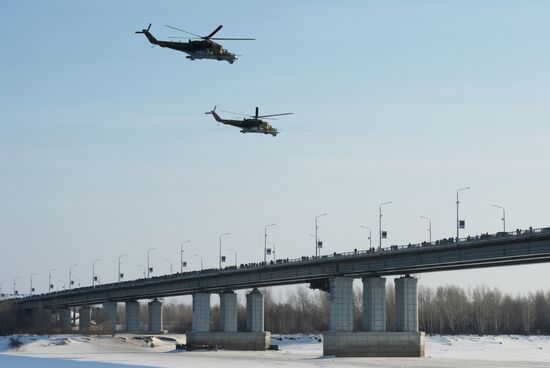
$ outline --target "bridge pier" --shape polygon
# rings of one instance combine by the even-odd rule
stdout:
[[[72,328],[72,312],[70,308],[62,308],[58,310],[59,317],[60,327],[63,332],[70,332]]]
[[[131,333],[135,333],[139,332],[140,327],[139,312],[139,301],[125,301],[125,330]]]
[[[251,292],[246,295],[246,300],[247,332],[264,332],[264,297],[262,293],[255,287]]]
[[[155,298],[150,302],[148,304],[148,332],[158,334],[164,333],[163,326],[162,302]]]
[[[79,332],[82,334],[90,334],[91,330],[91,308],[88,306],[82,306],[79,310]]]
[[[396,331],[405,332],[418,332],[418,317],[417,294],[417,279],[409,276],[399,278],[395,279],[395,299],[396,312],[395,317]]]
[[[237,332],[237,296],[233,291],[228,291],[220,294],[219,327],[220,332]]]
[[[270,344],[270,333],[264,331],[264,300],[263,296],[258,289],[255,289],[246,296],[247,300],[247,332],[237,332],[237,295],[232,291],[226,291],[220,294],[220,307],[219,332],[210,332],[210,294],[197,293],[193,295],[193,323],[192,331],[187,334],[187,345],[215,345],[230,350],[250,350],[255,351],[268,349]]]
[[[197,293],[193,295],[192,312],[192,332],[210,332],[210,293]]]
[[[386,279],[381,277],[365,277],[362,279],[363,283],[363,331],[370,332],[386,331]]]
[[[103,333],[110,334],[116,334],[117,318],[117,302],[105,302],[102,309],[101,313],[103,321]]]
[[[417,296],[417,279],[407,276],[395,280],[396,290],[396,315],[399,314],[397,325],[397,332],[386,332],[385,279],[377,277],[363,277],[363,331],[353,332],[353,278],[337,277],[330,280],[330,324],[331,330],[323,334],[323,354],[341,357],[419,357],[424,356],[424,333],[418,331]]]
[[[345,332],[349,332],[353,331],[353,278],[343,277],[338,277],[330,279],[330,331],[338,332],[340,331]]]

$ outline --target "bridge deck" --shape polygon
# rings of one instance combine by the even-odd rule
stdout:
[[[21,308],[53,307],[88,305],[106,302],[192,294],[199,291],[218,292],[228,289],[234,290],[257,287],[303,283],[326,279],[334,276],[391,275],[462,269],[546,262],[550,262],[550,227],[510,233],[501,233],[464,238],[457,242],[453,239],[441,240],[435,242],[401,246],[394,246],[381,250],[372,250],[326,255],[319,258],[307,257],[291,260],[279,260],[275,263],[246,265],[241,266],[190,272],[146,279],[141,279],[92,287],[86,287],[16,299],[15,303]]]

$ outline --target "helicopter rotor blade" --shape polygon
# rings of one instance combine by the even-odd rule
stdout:
[[[294,113],[281,113],[279,114],[272,114],[268,115],[258,116],[258,118],[264,118],[277,116],[290,115]]]
[[[200,37],[201,38],[197,37],[190,38],[188,37],[181,37],[169,36],[166,38],[173,39],[182,39],[197,40],[201,40],[204,38]]]
[[[202,39],[206,38],[205,37],[189,32],[179,28],[167,25],[164,26],[168,28],[169,28],[185,33],[198,37]]]
[[[207,37],[208,39],[215,40],[239,40],[252,41],[257,39],[251,38],[213,38]]]
[[[224,26],[220,25],[218,27],[207,36],[205,38],[209,39],[215,35],[215,34]]]
[[[250,115],[239,113],[234,112],[225,110],[220,110],[218,111],[222,112],[238,115],[246,117],[255,117]]]

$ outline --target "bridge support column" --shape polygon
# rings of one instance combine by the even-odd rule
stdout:
[[[210,293],[197,293],[193,295],[192,314],[192,332],[210,332]]]
[[[72,324],[71,322],[72,318],[72,312],[70,308],[61,308],[63,309],[59,309],[59,318],[60,326],[62,331],[67,332],[71,330]]]
[[[406,277],[396,278],[395,281],[395,295],[396,317],[395,324],[396,322],[396,331],[403,332],[418,332],[418,314],[417,291],[417,279],[413,277],[407,276]]]
[[[51,333],[51,321],[52,317],[51,310],[40,307],[39,308],[29,309],[25,309],[20,311],[21,315],[25,314],[25,318],[19,317],[23,320],[22,322],[22,326],[26,326],[25,331],[29,333],[41,335]]]
[[[39,311],[39,325],[41,330],[44,330],[42,331],[38,331],[42,334],[47,333],[51,333],[52,325],[52,310],[50,309],[44,308],[40,308]]]
[[[353,278],[343,277],[338,277],[330,279],[330,331],[335,332],[342,331],[349,332],[353,331]]]
[[[210,294],[195,294],[193,297],[193,331],[187,334],[187,342],[188,346],[216,346],[224,349],[235,350],[250,350],[255,351],[268,349],[270,344],[270,333],[263,331],[264,327],[264,304],[263,295],[255,288],[251,293],[247,294],[247,332],[237,332],[237,297],[231,290],[220,294],[220,332],[210,332],[209,328],[210,320]]]
[[[103,332],[107,334],[116,334],[117,318],[117,302],[105,302],[102,309],[101,313],[103,321]]]
[[[386,331],[386,284],[385,286],[386,279],[381,277],[365,277],[362,279],[363,283],[363,331]]]
[[[148,333],[164,333],[163,326],[162,302],[155,298],[155,299],[148,303]]]
[[[135,333],[139,332],[140,327],[139,312],[139,301],[125,301],[125,327],[126,331],[131,333]]]
[[[237,296],[233,291],[229,291],[220,294],[220,305],[219,328],[221,332],[237,332]]]
[[[416,310],[416,281],[396,279],[396,305],[403,301],[396,309],[403,315],[402,320],[407,322],[408,330],[399,330],[399,332],[385,332],[385,282],[384,278],[367,277],[363,279],[364,296],[363,329],[367,331],[353,332],[352,318],[347,316],[352,314],[353,304],[352,280],[345,281],[340,278],[331,279],[330,285],[331,299],[331,331],[323,333],[323,355],[333,355],[339,357],[419,357],[424,356],[424,333],[417,330],[418,326],[416,323],[416,330],[411,330],[410,310]],[[408,312],[403,312],[404,306]],[[414,308],[412,303],[414,298]]]
[[[264,297],[262,293],[255,287],[251,292],[246,295],[246,299],[247,303],[246,307],[247,325],[247,332],[264,332]]]
[[[79,332],[82,334],[89,334],[91,331],[91,310],[89,306],[82,306],[79,311]]]

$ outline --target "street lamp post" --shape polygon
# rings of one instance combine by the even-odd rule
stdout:
[[[369,230],[369,238],[368,236],[369,244],[369,249],[372,249],[372,232],[371,228],[363,225],[361,225],[361,228]]]
[[[270,227],[277,225],[274,223],[271,224],[267,225],[264,228],[264,264],[267,264],[267,236],[268,236],[267,232],[267,228]]]
[[[52,288],[53,288],[51,280],[52,276],[52,273],[56,271],[56,269],[50,269],[48,275],[48,292],[51,292]]]
[[[8,281],[6,280],[0,280],[0,298],[1,300],[4,296],[3,289],[3,283]]]
[[[13,297],[15,298],[17,294],[16,283],[17,279],[21,278],[19,277],[21,276],[18,276],[14,278],[13,287]]]
[[[186,240],[182,242],[181,241],[180,248],[180,273],[183,273],[184,262],[183,261],[183,255],[184,253],[183,246],[186,242],[187,243],[191,242],[191,240]]]
[[[69,266],[69,283],[68,287],[70,291],[71,290],[72,278],[72,268],[78,265],[79,264],[73,264]]]
[[[430,218],[423,216],[419,216],[419,217],[428,221],[429,222],[429,226],[428,230],[429,234],[429,241],[431,244],[432,240],[432,225],[431,218]]]
[[[385,205],[391,204],[392,202],[393,201],[389,201],[387,202],[381,203],[379,207],[379,250],[383,249],[382,248],[382,236],[383,232],[382,227],[382,207]]]
[[[318,222],[318,218],[322,217],[327,215],[327,213],[322,213],[324,214],[317,215],[315,218],[315,257],[318,257],[319,253],[320,253],[318,245],[318,227],[319,229]]]
[[[99,262],[103,259],[94,259],[92,263],[92,287],[96,286],[95,285],[96,278],[95,269],[95,263]]]
[[[456,193],[456,210],[457,216],[456,220],[457,236],[457,243],[459,239],[460,220],[459,219],[459,202],[460,204],[459,197],[459,192],[471,189],[471,187],[465,187],[458,189]]]
[[[202,272],[203,268],[203,257],[199,255],[196,255],[195,253],[194,257],[200,258],[201,270]]]
[[[121,268],[121,259],[124,257],[128,256],[128,254],[123,254],[118,257],[118,282],[120,283],[122,279]]]
[[[229,249],[227,250],[233,253],[234,253],[234,257],[235,267],[237,267],[237,251],[232,249],[227,248]]]
[[[221,269],[222,259],[222,237],[229,235],[230,235],[229,231],[228,233],[224,233],[219,236],[219,269]]]
[[[503,223],[503,232],[506,232],[506,215],[505,208],[501,206],[494,204],[493,203],[493,207],[498,208],[502,210],[502,217],[501,219]]]
[[[33,285],[33,277],[34,275],[38,275],[38,273],[32,273],[30,276],[30,291],[29,295],[33,295],[32,294],[34,290]]]
[[[170,264],[170,274],[173,274],[173,265],[172,261],[165,259],[164,261]]]
[[[151,269],[150,264],[150,252],[154,250],[157,250],[156,246],[155,248],[149,248],[147,251],[147,278],[151,277],[150,276]]]

